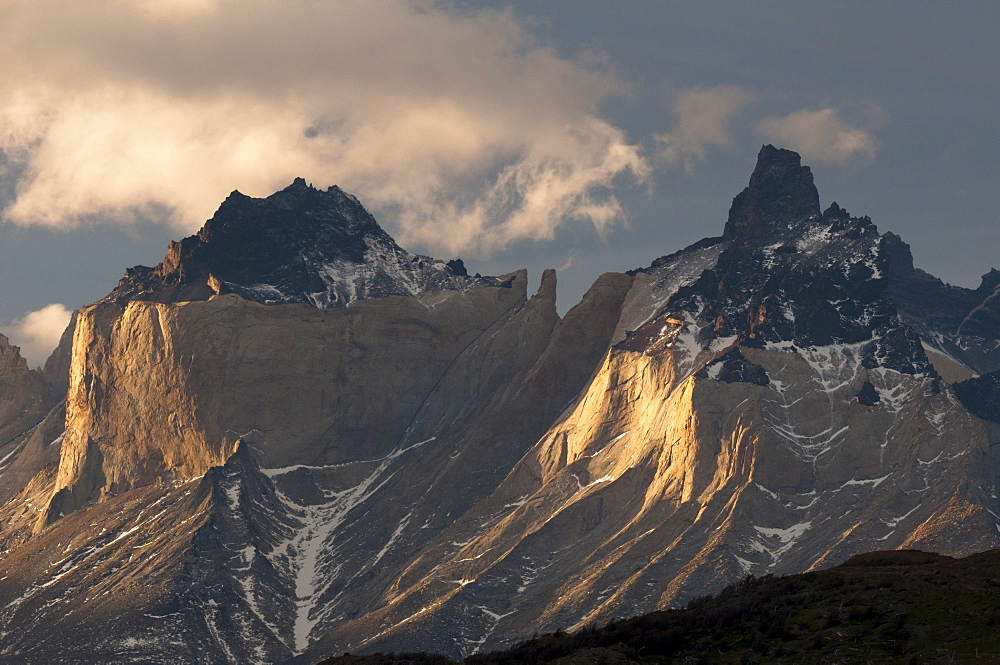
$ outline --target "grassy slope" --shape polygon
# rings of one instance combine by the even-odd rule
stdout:
[[[959,559],[915,552],[886,552],[861,555],[834,569],[780,578],[748,578],[716,595],[694,600],[686,609],[658,612],[574,633],[551,633],[504,651],[468,657],[468,665],[511,665],[519,663],[801,663],[1000,663],[1000,549]],[[365,656],[344,656],[326,660],[321,665],[447,664],[453,661],[427,653]]]

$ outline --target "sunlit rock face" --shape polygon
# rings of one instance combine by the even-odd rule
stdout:
[[[68,394],[52,462],[0,510],[7,527],[5,566],[21,571],[0,581],[5,624],[25,627],[24,637],[0,645],[6,657],[71,662],[135,658],[136,662],[281,662],[302,650],[346,617],[370,613],[415,552],[494,488],[586,383],[610,343],[631,275],[604,276],[563,320],[555,311],[555,272],[546,271],[537,294],[529,296],[525,271],[496,278],[468,277],[459,261],[443,264],[428,259],[427,271],[446,280],[411,284],[413,295],[356,290],[345,307],[317,301],[259,302],[234,292],[207,294],[152,282],[126,292],[121,285],[107,298],[76,313],[67,372]],[[29,636],[57,618],[66,628],[40,645]],[[330,194],[295,184],[292,193],[324,203]],[[356,232],[366,237],[386,234],[363,224]],[[341,248],[321,246],[316,250],[333,257]],[[220,275],[208,250],[207,271]],[[274,217],[273,224],[298,223]]]
[[[978,368],[940,350],[932,363],[918,330],[901,315],[890,284],[891,238],[882,237],[869,219],[853,217],[835,204],[821,214],[811,176],[794,153],[764,147],[748,188],[735,199],[724,237],[705,240],[635,273],[612,344],[588,386],[491,495],[418,556],[382,609],[336,629],[315,648],[317,653],[349,648],[381,651],[426,648],[457,654],[498,647],[538,631],[575,627],[685,602],[749,574],[787,573],[835,564],[859,552],[890,548],[919,548],[952,554],[998,546],[997,466],[989,451],[998,430],[965,409],[941,373],[974,376]]]
[[[498,277],[469,277],[461,264],[418,257],[399,248],[353,198],[337,189],[317,190],[300,181],[264,200],[233,194],[198,235],[171,246],[163,265],[132,269],[108,297],[79,311],[38,386],[67,386],[64,406],[36,413],[18,476],[0,474],[11,497],[1,508],[0,658],[13,662],[310,663],[343,651],[433,650],[459,655],[515,642],[540,631],[574,627],[679,604],[747,575],[794,572],[836,564],[859,552],[907,547],[958,555],[1000,545],[993,441],[1000,441],[1000,424],[992,422],[993,356],[1000,334],[990,318],[998,280],[987,275],[980,290],[941,288],[923,305],[915,294],[928,283],[896,239],[834,204],[822,212],[811,174],[795,153],[765,146],[746,190],[736,197],[722,236],[701,241],[637,271],[604,274],[563,318],[555,310],[556,276],[548,270],[532,295],[524,271]]]
[[[374,458],[388,453],[410,425],[425,398],[459,354],[514,308],[524,306],[526,277],[518,273],[505,282],[505,287],[481,287],[468,291],[443,291],[407,299],[383,298],[362,301],[349,308],[322,310],[304,304],[267,307],[231,294],[182,304],[130,301],[124,308],[106,301],[81,310],[76,327],[67,404],[67,432],[58,483],[60,495],[52,510],[66,513],[102,496],[163,480],[187,479],[203,475],[210,467],[222,465],[234,449],[234,440],[250,432],[262,434],[256,450],[263,464],[280,467],[295,463],[328,464],[358,458]]]

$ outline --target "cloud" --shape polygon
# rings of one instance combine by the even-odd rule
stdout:
[[[878,149],[878,141],[870,130],[851,126],[841,119],[836,108],[825,108],[817,111],[801,110],[780,117],[767,117],[758,122],[757,131],[762,138],[796,150],[806,159],[816,163],[843,165],[874,160]],[[884,113],[877,107],[872,106],[867,112],[870,128],[884,122]]]
[[[58,344],[61,336],[70,321],[72,312],[63,305],[56,303],[31,312],[12,322],[8,328],[10,341],[20,347],[22,356],[27,360],[29,367],[41,366]]]
[[[549,240],[564,223],[586,223],[605,233],[624,217],[611,188],[624,176],[643,182],[650,170],[639,149],[597,111],[602,101],[621,91],[611,74],[561,57],[533,42],[509,12],[454,10],[438,3],[397,0],[321,3],[298,0],[247,3],[206,0],[134,3],[68,3],[52,0],[6,4],[0,34],[0,151],[20,168],[15,200],[3,213],[10,222],[64,227],[98,219],[129,225],[141,217],[156,217],[187,233],[198,228],[233,188],[262,197],[300,175],[319,185],[338,184],[375,208],[391,212],[399,239],[443,250],[488,252],[520,239]]]
[[[575,253],[571,252],[567,257],[565,261],[556,271],[560,273],[565,272],[571,269],[575,263]]]
[[[677,122],[672,132],[655,136],[659,146],[658,156],[668,164],[682,164],[688,173],[700,162],[704,161],[708,147],[727,148],[733,144],[733,137],[730,125],[733,117],[748,103],[754,99],[754,93],[734,85],[722,85],[709,88],[696,88],[682,91],[678,96],[673,109]]]

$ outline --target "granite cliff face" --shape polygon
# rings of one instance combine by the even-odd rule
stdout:
[[[748,188],[735,199],[724,237],[705,240],[636,272],[609,350],[588,386],[486,500],[480,503],[418,556],[379,611],[337,628],[316,648],[390,651],[423,648],[459,655],[509,644],[512,636],[570,628],[682,603],[748,574],[787,573],[834,565],[857,553],[888,548],[916,548],[954,554],[998,547],[997,461],[990,451],[998,429],[966,409],[943,375],[976,374],[961,358],[938,351],[932,363],[918,330],[899,312],[890,277],[893,238],[881,236],[868,218],[854,218],[835,204],[821,214],[811,176],[794,153],[764,147]]]
[[[764,146],[747,189],[735,198],[724,233],[655,261],[646,269],[604,275],[563,318],[555,310],[556,276],[548,270],[530,297],[525,273],[470,278],[461,264],[412,255],[398,247],[354,198],[335,188],[319,191],[300,181],[264,200],[233,193],[197,236],[172,244],[161,266],[132,268],[107,298],[80,310],[42,378],[4,361],[0,386],[19,385],[0,423],[19,437],[2,450],[21,470],[0,469],[6,501],[1,507],[0,658],[21,662],[308,663],[342,651],[435,650],[457,655],[511,643],[535,633],[676,605],[748,574],[795,572],[838,563],[860,552],[911,546],[956,555],[999,546],[995,407],[996,287],[990,273],[979,290],[956,289],[915,269],[903,242],[833,204],[823,213],[811,174],[795,153]],[[65,387],[66,402],[25,411],[35,395]]]
[[[111,295],[75,314],[69,347],[53,354],[52,368],[67,365],[65,415],[50,441],[56,456],[2,509],[9,546],[4,565],[12,572],[0,582],[4,623],[25,628],[0,643],[6,657],[62,663],[133,657],[138,662],[204,662],[205,653],[235,662],[275,662],[290,658],[347,615],[367,612],[389,582],[384,577],[495,486],[586,382],[609,341],[631,276],[608,275],[562,320],[555,311],[555,273],[547,272],[531,298],[524,271],[497,278],[468,277],[460,261],[445,264],[398,250],[356,266],[355,279],[330,282],[329,294],[350,287],[347,307],[307,294],[308,272],[364,259],[345,250],[335,236],[345,234],[365,246],[394,244],[354,200],[334,189],[322,192],[297,184],[263,201],[237,199],[239,208],[263,209],[266,221],[252,220],[272,242],[250,243],[241,262],[264,267],[289,297],[279,303],[228,287],[206,293],[207,275],[225,275],[236,237],[202,232],[187,255],[175,243],[157,269],[131,269]],[[271,260],[277,242],[300,242],[302,255],[326,257],[290,271]],[[388,257],[403,258],[410,273],[400,286],[386,281]],[[64,629],[35,644],[31,634],[54,621]],[[222,210],[205,227],[216,229]],[[140,568],[128,564],[144,551]],[[306,215],[284,217],[287,207]]]

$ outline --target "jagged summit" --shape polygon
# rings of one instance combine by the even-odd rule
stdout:
[[[745,239],[762,236],[784,223],[820,214],[818,191],[813,182],[813,175],[808,166],[802,166],[800,154],[765,144],[758,153],[758,160],[747,188],[734,198],[724,232],[724,237],[729,240]]]
[[[902,324],[886,283],[893,243],[883,239],[869,217],[854,217],[834,202],[822,214],[811,172],[797,153],[764,145],[747,188],[735,198],[722,239],[708,239],[672,255],[656,260],[644,273],[675,276],[663,283],[674,290],[657,315],[635,330],[621,344],[621,348],[652,351],[675,347],[687,339],[692,371],[702,362],[720,362],[719,376],[754,383],[766,382],[764,375],[746,364],[737,347],[825,347],[833,345],[857,345],[857,352],[866,368],[885,367],[902,373],[935,375],[915,332]]]
[[[1000,342],[997,338],[997,332],[1000,328],[1000,271],[994,269],[983,275],[981,285],[975,290],[949,284],[919,268],[915,268],[910,246],[896,234],[889,232],[882,236],[889,260],[888,271],[889,291],[900,313],[912,328],[919,332],[926,345],[958,360],[962,364],[981,374],[1000,371]]]
[[[107,299],[121,303],[134,299],[167,302],[203,300],[216,294],[231,293],[265,304],[304,302],[322,308],[344,306],[353,300],[394,295],[412,295],[426,291],[448,289],[463,290],[475,285],[502,285],[496,278],[469,277],[460,260],[445,262],[405,251],[385,232],[357,198],[334,186],[322,191],[313,187],[298,177],[287,187],[261,200],[233,191],[197,234],[170,244],[165,260],[154,268],[139,266],[130,269]]]
[[[988,272],[981,276],[981,283],[976,292],[986,295],[991,295],[996,292],[998,287],[1000,287],[1000,270],[993,268]]]

